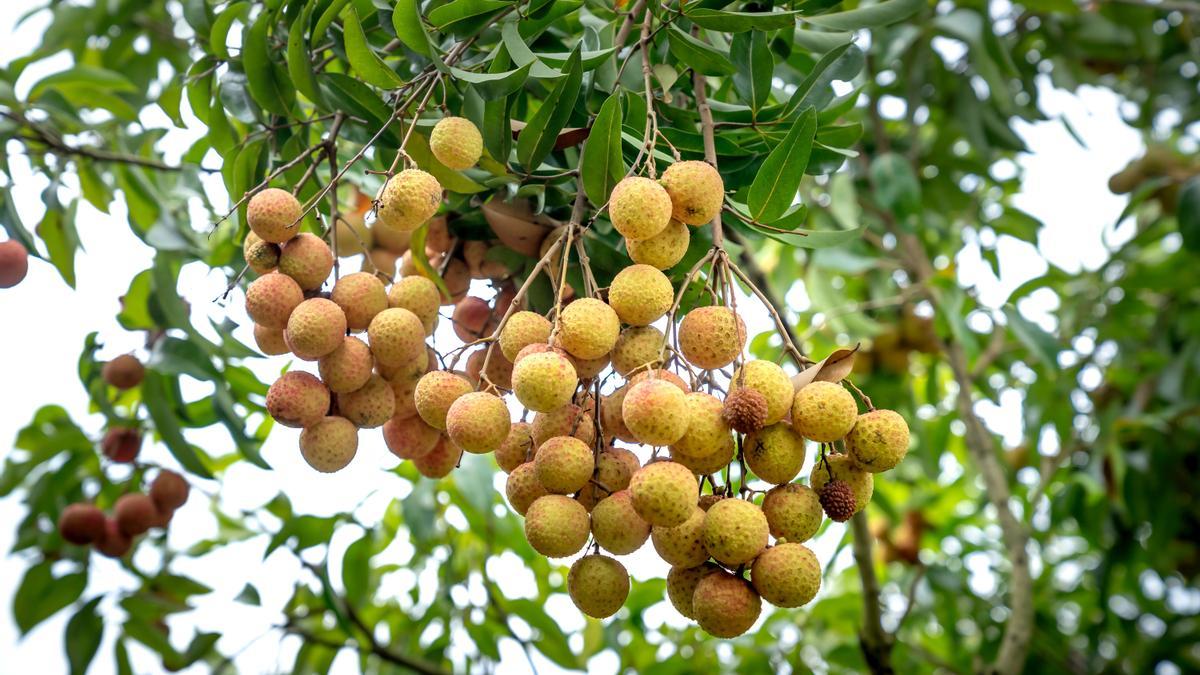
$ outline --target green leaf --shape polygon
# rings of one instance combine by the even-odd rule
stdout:
[[[429,261],[425,248],[425,243],[428,232],[428,223],[424,223],[412,233],[410,240],[410,246],[413,262],[421,276],[428,278],[436,284],[443,298],[450,298],[452,295],[441,276],[433,267]]]
[[[75,256],[80,247],[80,241],[75,225],[76,202],[72,202],[64,212],[56,198],[47,204],[47,209],[37,230],[46,247],[49,259],[69,286],[75,289]],[[47,189],[53,190],[53,186]]]
[[[870,171],[872,178],[875,198],[881,207],[901,215],[910,215],[919,213],[922,207],[920,183],[908,160],[899,154],[889,152],[877,156],[871,163]]]
[[[668,29],[669,50],[674,56],[688,66],[704,75],[730,75],[736,72],[728,53],[723,52],[704,42],[692,36],[672,23]]]
[[[861,68],[862,58],[862,52],[850,42],[846,43],[832,49],[822,56],[793,93],[785,107],[781,117],[788,117],[795,111],[806,106],[815,91],[826,89],[837,74],[847,79],[851,78],[841,71],[847,68],[834,68],[835,64],[841,65],[848,61],[854,62],[857,57],[859,65],[855,70]],[[853,52],[847,53],[853,46]]]
[[[262,11],[249,29],[244,32],[242,55],[242,62],[251,96],[260,106],[271,113],[286,116],[294,100],[294,90],[285,78],[280,78],[276,72],[275,65],[270,58],[271,47],[269,43],[268,34],[275,21],[275,11]]]
[[[213,22],[209,35],[209,44],[211,52],[220,59],[227,61],[231,59],[227,44],[227,37],[234,21],[240,19],[244,21],[250,7],[249,2],[239,1],[230,4],[221,12]]]
[[[398,37],[408,48],[421,55],[429,57],[432,53],[429,41],[420,12],[418,0],[398,0],[393,8],[392,19],[393,27]]]
[[[311,10],[314,5],[308,4],[292,24],[289,30],[287,49],[287,70],[297,90],[311,101],[318,104],[322,103],[321,92],[317,84],[309,54],[308,44],[305,38],[305,31],[311,19]]]
[[[455,78],[475,85],[474,89],[483,100],[487,101],[499,99],[518,91],[524,84],[528,78],[530,70],[534,63],[530,62],[518,68],[501,72],[478,73],[451,67],[450,72]]]
[[[33,235],[25,227],[17,211],[13,201],[10,187],[6,186],[0,189],[0,221],[9,237],[20,242],[31,256],[39,256]]]
[[[158,433],[176,460],[188,471],[201,477],[209,479],[213,478],[211,471],[207,468],[195,450],[187,441],[183,434],[179,420],[169,401],[169,393],[167,377],[148,369],[142,382],[143,403],[148,411]]]
[[[29,568],[17,589],[13,599],[13,615],[18,628],[23,636],[43,621],[78,599],[86,586],[87,577],[86,573],[72,573],[56,578],[52,574],[50,561],[44,561]]]
[[[61,92],[77,88],[85,88],[89,90],[99,90],[111,93],[135,93],[138,89],[130,80],[120,73],[92,66],[78,65],[63,71],[46,76],[31,87],[28,97],[29,101],[35,101],[48,91],[54,90]]]
[[[1044,330],[1038,325],[1027,319],[1012,304],[1006,304],[1002,309],[1009,327],[1020,342],[1022,342],[1046,368],[1046,373],[1051,376],[1059,369],[1057,355],[1062,348],[1055,337]]]
[[[357,12],[352,7],[347,13],[343,21],[346,52],[351,65],[365,82],[384,89],[394,89],[404,84],[403,80],[378,56],[370,46],[360,24]]]
[[[736,70],[733,76],[735,88],[742,99],[748,103],[753,110],[757,111],[765,105],[770,95],[774,65],[773,57],[767,43],[766,33],[758,30],[736,34],[731,43],[730,54]]]
[[[862,237],[863,227],[847,230],[815,230],[793,229],[788,232],[778,232],[737,221],[733,221],[736,228],[747,229],[774,240],[793,247],[811,249],[820,249],[844,246]]]
[[[519,24],[514,21],[508,21],[501,26],[501,36],[508,55],[513,63],[519,67],[530,65],[530,76],[539,79],[551,79],[562,77],[563,72],[545,64],[535,55],[526,43],[519,30]]]
[[[71,675],[85,675],[100,646],[104,631],[104,622],[96,609],[103,596],[98,596],[87,603],[76,612],[66,625],[64,644],[70,666]]]
[[[565,125],[574,109],[582,85],[582,75],[580,54],[578,48],[569,59],[565,77],[557,81],[554,88],[521,132],[517,140],[517,154],[518,160],[528,173],[534,171],[553,148],[558,135]]]
[[[620,92],[615,92],[606,99],[592,124],[588,138],[583,149],[581,164],[581,175],[584,188],[589,200],[598,207],[606,203],[613,187],[623,176],[626,170],[622,152],[621,128],[623,117],[623,109]]]
[[[784,140],[773,149],[761,166],[748,192],[748,204],[751,217],[758,222],[767,223],[781,216],[791,207],[809,159],[816,129],[816,112],[809,107],[795,121]]]
[[[1183,244],[1189,251],[1200,252],[1200,175],[1193,177],[1186,182],[1180,191],[1176,210],[1179,230],[1183,240]]]
[[[685,7],[684,16],[700,27],[725,33],[738,33],[756,29],[762,31],[777,30],[792,27],[795,23],[796,11],[772,12],[740,12],[711,9],[700,7],[690,9]],[[696,3],[691,3],[687,7],[693,7]]]
[[[490,14],[508,8],[513,4],[510,0],[454,0],[436,8],[429,13],[429,21],[442,32],[451,33],[466,33],[487,22]]]
[[[915,14],[927,4],[926,0],[887,0],[880,3],[847,11],[816,16],[801,17],[801,20],[814,25],[834,30],[851,31],[867,28],[874,28],[898,22]]]
[[[490,156],[507,167],[512,145],[511,123],[509,109],[509,97],[495,99],[482,101],[482,117],[480,127],[484,140],[485,148]],[[500,46],[488,70],[494,73],[505,72],[511,62],[506,48]],[[478,91],[468,93],[468,99],[472,96],[481,96]]]
[[[342,577],[347,599],[354,605],[362,605],[368,598],[371,586],[370,571],[370,563],[374,550],[373,534],[368,532],[348,547],[343,557],[342,566]]]

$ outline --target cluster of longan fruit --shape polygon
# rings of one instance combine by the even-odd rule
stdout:
[[[153,529],[166,529],[176,510],[186,502],[190,489],[185,479],[177,473],[161,469],[147,492],[129,492],[122,495],[114,502],[111,514],[107,515],[95,504],[79,502],[68,505],[60,514],[58,524],[59,533],[64,540],[72,544],[94,546],[101,554],[114,558],[124,556],[131,549],[134,539]]]

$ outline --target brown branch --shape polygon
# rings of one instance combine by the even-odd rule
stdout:
[[[886,632],[882,625],[882,614],[880,602],[880,587],[875,571],[872,549],[872,539],[865,513],[859,512],[852,517],[853,543],[853,552],[862,585],[863,611],[863,626],[859,636],[860,647],[867,665],[871,672],[880,675],[889,675],[895,672],[891,664],[891,654],[893,646],[893,637]]]
[[[718,168],[718,160],[715,147],[714,124],[711,108],[708,102],[706,92],[706,80],[704,75],[697,71],[693,70],[693,91],[701,124],[705,160],[715,168]],[[712,221],[713,233],[712,237],[714,247],[723,248],[724,242],[721,212],[718,210]]]

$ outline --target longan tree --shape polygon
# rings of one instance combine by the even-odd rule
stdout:
[[[1194,256],[1200,245],[1200,180],[1185,127],[1167,122],[1157,145],[1112,179],[1137,230],[1101,270],[1070,275],[1055,268],[990,306],[956,275],[950,261],[970,246],[998,269],[997,236],[1036,243],[1041,223],[1011,203],[1022,182],[992,169],[1027,150],[1013,122],[1041,120],[1037,83],[1104,85],[1127,99],[1131,124],[1196,119],[1195,7],[1124,2],[1085,7],[1041,0],[997,10],[986,3],[674,2],[563,0],[270,0],[264,2],[163,1],[51,4],[41,46],[0,73],[5,141],[0,286],[24,293],[29,257],[44,259],[73,287],[82,211],[123,206],[132,232],[155,251],[151,268],[131,271],[118,322],[146,336],[139,353],[105,356],[102,333],[83,344],[78,373],[102,429],[50,403],[19,434],[0,483],[26,506],[14,549],[29,562],[13,610],[21,633],[66,610],[65,652],[74,670],[85,671],[106,638],[121,671],[152,656],[168,669],[236,666],[239,650],[297,641],[293,669],[323,671],[342,651],[354,651],[363,670],[491,671],[505,644],[572,670],[609,651],[624,670],[720,668],[894,672],[1146,670],[1165,660],[1195,668],[1195,627],[1137,580],[1195,581],[1195,510],[1156,486],[1194,474],[1196,367]],[[167,629],[209,587],[178,572],[178,562],[260,537],[303,569],[269,633],[237,648],[213,633]],[[311,466],[333,491],[355,490],[338,472],[353,462],[378,464],[398,485],[383,511],[317,516],[283,493],[255,512],[224,507],[222,477],[236,463],[270,476],[280,461]],[[180,271],[194,265],[224,275],[216,336],[180,294]],[[1006,449],[977,412],[978,400],[1021,392],[1024,444]],[[17,160],[47,181],[39,224],[27,229],[13,204]],[[1155,651],[1108,613],[1114,593],[1162,624],[1163,646]],[[182,547],[166,535],[177,509],[209,509],[218,534]],[[1077,302],[1048,327],[1023,315],[1016,303],[1042,289]],[[489,563],[514,553],[534,576],[534,600],[489,575]],[[101,557],[115,558],[130,584],[84,595],[90,571]],[[436,593],[390,591],[385,579],[399,567],[437,580]],[[588,619],[573,632],[545,607],[560,592]],[[988,560],[995,592],[975,592],[963,557]],[[656,579],[625,557],[644,549],[666,564]],[[1064,586],[1055,565],[1096,566],[1103,570]],[[22,74],[62,51],[72,65],[34,78]],[[1166,358],[1119,362],[1152,340]],[[185,397],[181,375],[211,384],[210,395]],[[221,426],[223,444],[196,444],[197,430]],[[262,450],[268,437],[296,450],[268,461]],[[252,584],[230,605],[262,603]],[[1085,542],[1070,553],[1050,544],[1057,536]],[[661,602],[671,622],[646,620]],[[1109,292],[1118,277],[1137,298]]]

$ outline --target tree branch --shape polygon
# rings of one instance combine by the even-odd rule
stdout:
[[[890,675],[895,672],[891,664],[892,638],[882,627],[880,600],[880,586],[876,576],[872,551],[872,539],[865,513],[859,512],[852,517],[853,541],[853,553],[862,584],[863,610],[864,617],[863,626],[859,636],[860,647],[867,665],[871,672],[877,675]]]

